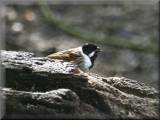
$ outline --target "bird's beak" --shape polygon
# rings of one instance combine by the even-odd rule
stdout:
[[[98,47],[96,51],[97,52],[102,52],[102,50]]]

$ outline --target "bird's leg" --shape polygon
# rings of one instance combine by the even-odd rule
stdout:
[[[72,73],[76,75],[81,76],[87,79],[89,75],[85,72],[83,71],[79,68],[74,68],[76,69],[72,70]]]

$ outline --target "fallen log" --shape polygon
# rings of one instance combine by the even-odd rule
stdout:
[[[6,101],[6,111],[5,118],[23,118],[24,116],[30,118],[72,118],[102,118],[100,119],[109,118],[129,118],[140,119],[145,118],[149,119],[154,118],[158,120],[159,116],[158,105],[159,107],[158,91],[151,87],[147,86],[143,83],[123,77],[111,77],[105,78],[98,75],[92,73],[88,73],[88,77],[84,77],[84,75],[78,75],[71,72],[77,67],[71,63],[58,60],[54,60],[44,57],[35,57],[34,53],[24,52],[9,51],[1,50],[1,63],[4,70],[5,68],[6,78],[5,83],[6,83],[4,87],[0,89],[4,100]]]

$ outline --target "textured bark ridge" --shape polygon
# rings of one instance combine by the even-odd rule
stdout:
[[[158,114],[159,114],[158,108],[159,104],[158,93],[155,89],[138,82],[134,80],[128,79],[124,77],[113,77],[105,78],[92,73],[88,73],[88,77],[82,74],[80,75],[76,75],[71,72],[77,67],[68,62],[57,60],[52,60],[48,58],[44,57],[35,57],[33,53],[24,52],[6,51],[1,51],[1,56],[2,66],[5,70],[6,76],[5,87],[1,88],[0,90],[4,100],[6,101],[6,112],[5,117],[8,118],[50,118],[148,118],[159,118]]]

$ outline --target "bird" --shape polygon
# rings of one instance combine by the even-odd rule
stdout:
[[[97,58],[98,54],[98,53],[102,51],[97,45],[93,44],[91,44],[87,43],[83,45],[78,47],[72,48],[62,51],[61,51],[54,53],[48,55],[47,57],[53,59],[57,59],[66,61],[71,62],[78,66],[79,69],[85,72],[85,71],[89,71],[94,65],[95,59]]]

